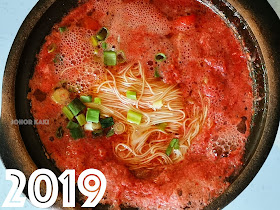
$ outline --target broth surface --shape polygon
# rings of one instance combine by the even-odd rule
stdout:
[[[106,194],[100,202],[112,205],[116,210],[121,205],[136,207],[143,209],[201,209],[222,193],[229,185],[229,177],[237,174],[241,168],[246,140],[249,135],[253,103],[252,84],[246,58],[238,41],[231,30],[218,15],[208,8],[195,0],[89,0],[67,14],[52,30],[38,55],[38,61],[30,85],[31,91],[28,96],[32,105],[31,110],[35,119],[49,119],[50,125],[37,125],[39,136],[49,155],[60,170],[76,169],[76,177],[86,169],[94,168],[103,172],[107,180]],[[133,170],[113,152],[116,142],[124,142],[124,134],[93,138],[91,133],[85,132],[85,138],[74,140],[66,127],[69,121],[62,111],[64,105],[56,103],[53,99],[53,92],[61,87],[67,89],[71,100],[82,95],[97,96],[91,84],[102,84],[106,70],[115,75],[128,65],[141,63],[146,78],[160,81],[171,86],[175,85],[182,94],[182,99],[186,113],[196,105],[201,108],[201,95],[209,101],[207,118],[203,126],[193,140],[182,160],[169,164],[158,165],[156,161],[152,162],[153,168],[141,168]],[[106,41],[107,49],[124,52],[125,62],[109,67],[104,65],[101,54],[107,50],[93,46],[91,37],[96,35],[102,27],[106,27],[109,33]],[[158,53],[164,53],[166,60],[158,63],[154,57]],[[63,127],[63,134],[60,139],[56,135],[58,127]],[[161,134],[160,138],[174,138],[174,133]],[[159,78],[153,77],[158,70]],[[183,130],[179,130],[178,135],[182,134]]]

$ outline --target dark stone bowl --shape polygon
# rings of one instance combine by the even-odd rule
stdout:
[[[243,191],[255,176],[263,164],[269,153],[274,142],[279,123],[280,109],[279,99],[280,95],[280,22],[277,16],[266,0],[199,0],[220,15],[235,32],[247,54],[253,80],[254,97],[261,100],[255,100],[254,105],[255,114],[251,124],[251,134],[248,139],[244,160],[244,166],[238,175],[230,178],[232,183],[222,195],[211,202],[205,209],[221,209],[229,203],[239,194]],[[47,157],[36,130],[33,126],[18,126],[11,123],[15,119],[32,119],[30,112],[30,103],[27,99],[29,80],[32,76],[36,61],[36,57],[44,41],[45,36],[50,33],[53,25],[59,22],[64,15],[71,9],[77,6],[77,0],[40,0],[27,17],[21,27],[15,39],[8,58],[4,75],[2,95],[2,108],[0,128],[0,155],[6,167],[21,170],[28,178],[35,169],[42,168],[47,168],[53,171],[57,176],[61,173]],[[55,206],[62,209],[62,197],[60,193]],[[108,206],[97,205],[96,209],[107,209]],[[80,197],[76,196],[78,210]],[[27,195],[27,186],[23,192]]]

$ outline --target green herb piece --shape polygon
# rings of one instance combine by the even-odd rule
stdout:
[[[75,141],[77,139],[83,138],[84,137],[84,133],[82,128],[81,127],[77,127],[79,128],[70,129],[70,133],[73,139],[74,137]]]
[[[179,149],[180,147],[179,143],[179,139],[173,138],[170,143],[167,149],[166,150],[166,155],[170,156],[171,152],[172,154],[173,149]]]
[[[101,98],[97,97],[94,98],[94,103],[97,104],[101,104]]]
[[[167,127],[167,123],[161,123],[157,125],[157,126],[160,130],[165,131],[166,127]]]
[[[104,64],[108,66],[115,66],[117,63],[117,56],[115,51],[105,51],[104,54]]]
[[[158,100],[158,101],[153,102],[153,108],[156,109],[161,109],[163,105],[163,101],[162,100]]]
[[[172,154],[173,148],[169,146],[168,147],[166,150],[166,155],[169,156],[170,156],[171,152]]]
[[[75,98],[68,106],[68,107],[74,115],[75,116],[80,112],[86,108],[86,106],[77,98]]]
[[[87,111],[86,116],[86,120],[87,122],[91,122],[98,123],[99,122],[100,110],[88,108]]]
[[[74,116],[73,114],[67,106],[65,106],[65,108],[64,106],[62,110],[63,112],[69,120],[72,120]]]
[[[123,51],[119,51],[118,53],[117,51],[117,61],[118,63],[122,63],[126,62],[126,58],[124,52]]]
[[[176,139],[176,141],[174,145],[174,149],[179,149],[180,148],[179,139]]]
[[[103,129],[98,129],[100,130],[96,130],[92,132],[92,135],[94,138],[98,137],[103,136]]]
[[[161,62],[166,60],[166,55],[162,53],[158,53],[157,55],[156,53],[155,59],[157,62]]]
[[[115,133],[114,129],[112,127],[108,132],[106,136],[106,137],[110,137],[114,135]]]
[[[108,34],[108,30],[104,27],[103,28],[102,27],[98,33],[97,33],[96,37],[98,41],[103,41],[107,38]]]
[[[126,93],[126,97],[133,100],[137,100],[137,95],[135,91],[127,91]]]
[[[100,119],[101,127],[104,128],[108,128],[114,125],[114,121],[112,117],[108,117],[106,118]]]
[[[62,62],[63,60],[62,56],[59,54],[55,55],[55,56],[53,60],[54,63]]]
[[[67,128],[71,130],[71,129],[78,128],[79,128],[79,125],[76,123],[72,121],[69,121],[67,125]]]
[[[89,103],[92,102],[92,96],[80,96],[80,98],[81,102],[85,103]]]
[[[106,42],[102,42],[101,47],[102,45],[102,49],[106,50],[107,48],[107,43]]]
[[[58,138],[62,138],[64,134],[64,131],[61,125],[60,128],[59,126],[56,132],[56,137]]]
[[[82,126],[86,124],[87,122],[84,114],[79,114],[81,115],[76,116],[76,118],[80,126]]]
[[[91,36],[91,42],[94,47],[97,47],[98,45],[98,41],[95,36]]]
[[[135,112],[131,110],[129,110],[127,114],[127,121],[131,123],[136,123],[134,124],[140,125],[142,118],[142,114],[137,112]]]
[[[59,27],[60,34],[61,33],[62,33],[66,31],[67,29],[67,27],[63,26],[65,27]]]
[[[158,68],[156,68],[154,74],[155,79],[156,78],[160,78],[161,77],[158,71]]]

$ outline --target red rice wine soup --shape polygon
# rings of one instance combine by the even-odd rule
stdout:
[[[135,207],[142,209],[201,209],[222,193],[229,186],[228,177],[237,174],[241,168],[246,140],[250,132],[253,99],[252,84],[245,54],[242,50],[240,42],[221,18],[206,6],[194,0],[89,0],[82,3],[63,18],[61,22],[55,25],[42,46],[30,85],[31,90],[28,96],[32,105],[31,111],[35,119],[49,119],[50,125],[37,125],[39,136],[48,154],[60,170],[76,169],[76,179],[82,171],[92,167],[103,172],[107,180],[107,189],[101,203],[110,205],[117,210],[120,205]]]

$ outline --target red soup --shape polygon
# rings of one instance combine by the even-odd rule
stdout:
[[[47,152],[60,170],[76,169],[76,177],[87,168],[94,168],[103,172],[107,180],[107,189],[101,203],[108,204],[117,209],[121,205],[135,207],[142,209],[201,209],[222,193],[230,184],[227,178],[238,173],[241,167],[246,140],[249,134],[253,100],[251,80],[246,57],[233,32],[218,15],[202,4],[194,0],[88,0],[73,10],[54,26],[41,49],[33,77],[30,81],[31,90],[29,94],[32,105],[31,111],[35,119],[49,119],[50,125],[37,125],[38,132]]]

